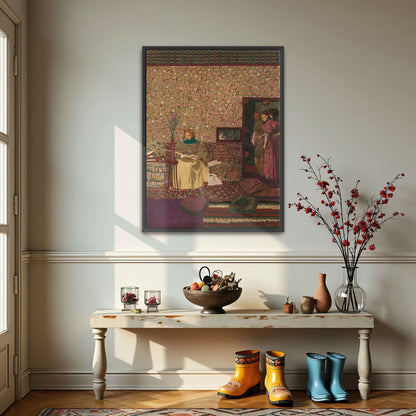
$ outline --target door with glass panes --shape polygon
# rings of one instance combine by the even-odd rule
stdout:
[[[12,21],[0,9],[0,414],[14,402],[15,396],[15,321],[14,312],[15,306],[13,290],[15,263],[15,224],[13,203],[15,186],[14,179],[15,146],[14,97],[14,69],[15,27]]]

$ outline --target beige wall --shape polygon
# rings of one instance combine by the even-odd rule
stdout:
[[[368,308],[378,319],[372,345],[376,387],[416,388],[415,350],[416,346],[415,306],[413,301],[416,243],[412,232],[415,225],[415,173],[413,147],[416,128],[414,70],[416,63],[416,7],[414,1],[337,0],[294,1],[198,0],[111,1],[107,0],[39,0],[29,3],[30,39],[30,209],[29,248],[33,258],[30,264],[30,362],[32,387],[89,388],[91,378],[92,337],[87,323],[93,309],[117,307],[119,286],[132,283],[143,289],[161,288],[164,308],[189,307],[180,289],[194,280],[201,264],[236,272],[242,279],[244,293],[235,307],[279,307],[287,294],[298,302],[301,296],[315,293],[318,272],[327,272],[329,290],[334,291],[341,281],[340,264],[334,263],[336,252],[328,236],[303,215],[285,208],[285,233],[224,234],[141,233],[142,176],[141,167],[142,124],[141,46],[285,46],[285,198],[288,203],[300,191],[315,192],[299,169],[301,153],[331,155],[338,172],[352,188],[358,178],[362,181],[362,195],[369,197],[397,172],[406,172],[393,204],[408,215],[387,225],[376,238],[377,252],[360,266],[360,280],[368,295]],[[306,352],[336,350],[348,355],[348,369],[354,377],[357,345],[355,332],[322,333],[311,341],[312,332],[300,331],[218,331],[213,342],[213,334],[148,330],[144,333],[111,330],[108,337],[109,361],[109,387],[214,388],[229,376],[221,371],[231,369],[233,351],[244,348],[281,349],[287,352],[292,386],[302,387]]]

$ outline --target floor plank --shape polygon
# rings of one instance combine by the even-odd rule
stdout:
[[[50,407],[73,408],[274,408],[268,402],[264,392],[238,400],[225,399],[217,396],[215,391],[187,391],[183,390],[177,391],[111,391],[106,391],[104,399],[100,401],[96,401],[92,391],[32,391],[22,400],[16,403],[5,412],[3,416],[32,416],[41,409]],[[292,391],[295,407],[320,408],[416,408],[416,391],[373,391],[367,401],[361,400],[358,391],[350,391],[351,398],[349,403],[316,403],[307,398],[305,391]]]

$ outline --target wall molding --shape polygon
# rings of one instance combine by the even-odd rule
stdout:
[[[28,264],[30,262],[31,256],[30,252],[25,252],[21,253],[21,260],[22,264]]]
[[[228,382],[235,371],[199,370],[195,371],[189,370],[166,370],[162,371],[150,370],[139,371],[133,370],[108,371],[106,377],[108,390],[216,390],[219,386]],[[93,375],[91,371],[83,370],[43,370],[38,369],[30,371],[30,388],[38,390],[92,390]],[[373,390],[416,390],[416,371],[374,371],[371,376],[372,381],[371,385]],[[295,390],[304,390],[307,382],[307,371],[299,370],[295,371],[286,371],[285,376],[289,388]],[[347,389],[357,390],[358,374],[354,371],[345,371],[344,376],[344,382]]]
[[[54,263],[205,263],[209,262],[222,263],[293,263],[298,264],[309,263],[343,263],[342,258],[337,252],[325,252],[261,251],[257,252],[249,251],[228,251],[184,252],[123,252],[119,251],[97,252],[41,251],[34,250],[22,253],[22,262],[27,263],[33,262]],[[361,255],[360,264],[375,264],[398,263],[403,264],[416,263],[416,252],[376,252]]]

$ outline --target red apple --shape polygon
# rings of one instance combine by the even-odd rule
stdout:
[[[195,282],[191,284],[190,287],[191,290],[199,290],[200,288],[198,283],[196,282]]]

